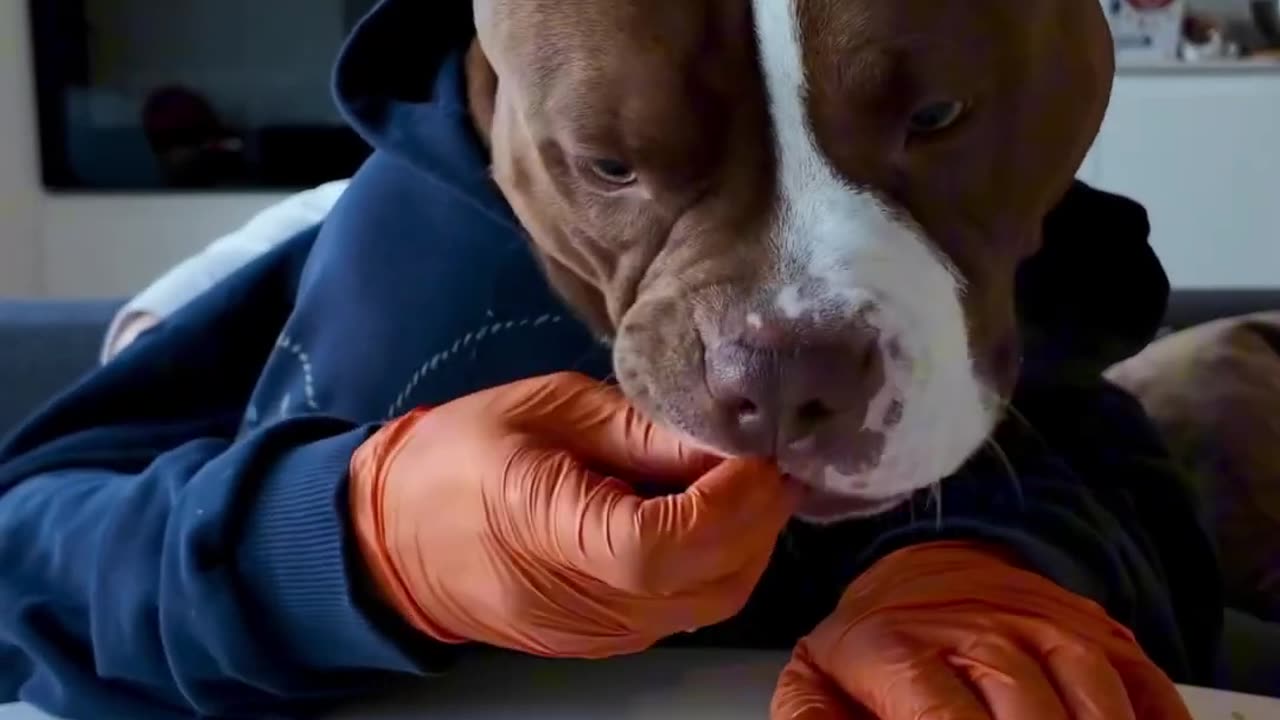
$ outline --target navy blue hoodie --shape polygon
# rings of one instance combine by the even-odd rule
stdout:
[[[488,176],[486,156],[467,117],[461,55],[472,34],[469,3],[387,0],[357,29],[339,64],[336,85],[342,109],[377,150],[328,219],[232,276],[53,402],[0,447],[0,701],[23,699],[62,716],[112,718],[301,714],[382,688],[392,676],[443,672],[456,652],[414,634],[371,597],[353,548],[346,512],[346,470],[353,451],[384,421],[420,404],[435,404],[513,380],[566,369],[606,377],[610,357],[547,287],[524,235]],[[1035,570],[1096,601],[1135,631],[1150,655],[1178,681],[1207,682],[1221,615],[1214,560],[1185,492],[1136,402],[1100,381],[1100,370],[1149,341],[1163,310],[1167,284],[1146,243],[1146,216],[1133,203],[1077,185],[1046,224],[1046,249],[1022,269],[1019,306],[1028,342],[1028,365],[1014,401],[1024,419],[1001,426],[997,436],[1015,468],[981,454],[946,484],[941,512],[925,498],[884,517],[829,528],[789,527],[751,603],[736,619],[677,640],[683,643],[785,648],[816,625],[859,571],[899,546],[944,538],[980,539],[1005,546]]]

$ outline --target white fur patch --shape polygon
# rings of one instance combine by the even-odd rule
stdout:
[[[794,284],[786,284],[778,291],[776,299],[776,306],[788,320],[800,319],[810,307],[810,303],[802,296],[799,286]]]
[[[996,410],[985,400],[991,395],[976,375],[961,298],[964,289],[959,276],[914,222],[901,213],[894,215],[869,189],[855,188],[840,176],[817,146],[806,110],[803,50],[793,2],[782,0],[753,0],[762,69],[768,93],[779,162],[780,211],[774,234],[776,287],[771,290],[780,311],[791,319],[813,306],[840,311],[851,319],[857,314],[879,331],[887,384],[871,402],[864,427],[885,432],[885,446],[878,466],[850,476],[833,468],[810,468],[805,479],[830,491],[884,499],[923,488],[955,472],[983,443],[994,425]],[[901,357],[895,361],[884,348],[893,339],[901,345]]]

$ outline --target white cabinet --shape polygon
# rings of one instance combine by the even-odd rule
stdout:
[[[1226,67],[1126,70],[1118,77],[1111,106],[1102,131],[1080,174],[1083,179],[1139,200],[1147,207],[1152,225],[1152,239],[1176,287],[1280,287],[1280,67]]]

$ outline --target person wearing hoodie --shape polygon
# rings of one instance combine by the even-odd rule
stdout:
[[[349,178],[328,182],[292,195],[256,214],[242,226],[213,240],[208,246],[165,272],[118,310],[105,334],[99,360],[107,363],[142,334],[245,265],[298,234],[321,223],[349,184]]]
[[[335,87],[345,114],[376,149],[325,219],[257,257],[185,305],[31,419],[0,447],[0,694],[69,718],[303,715],[383,690],[391,676],[424,675],[445,684],[453,659],[479,644],[550,657],[606,658],[663,643],[795,650],[776,692],[774,717],[844,717],[851,700],[887,720],[938,710],[938,717],[1186,717],[1170,681],[1211,685],[1222,612],[1214,555],[1186,492],[1137,402],[1102,381],[1101,371],[1149,342],[1164,312],[1168,283],[1148,246],[1146,215],[1135,203],[1076,184],[1045,222],[1045,247],[1021,267],[1016,293],[1027,358],[1012,404],[1019,409],[994,435],[1008,458],[982,453],[945,484],[945,514],[921,498],[875,518],[818,527],[788,522],[797,491],[765,463],[709,457],[639,417],[609,386],[610,354],[549,288],[510,208],[488,174],[488,159],[468,111],[464,57],[474,37],[470,4],[384,0],[359,27],[340,58]],[[600,465],[620,473],[621,482],[594,473]]]

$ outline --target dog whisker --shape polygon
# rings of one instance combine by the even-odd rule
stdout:
[[[605,379],[595,383],[595,392],[601,395],[612,395],[614,388],[609,383],[607,379]]]
[[[1003,406],[1006,413],[1025,429],[1029,430],[1034,432],[1034,427],[1027,417],[1014,406],[1012,402],[1006,402]]]
[[[1005,402],[1003,406],[1008,415],[1024,430],[1028,433],[1042,446],[1047,449],[1049,444],[1041,433],[1021,411],[1011,402]]]
[[[931,486],[931,494],[935,507],[935,530],[941,532],[943,524],[943,495],[942,482],[940,481]]]
[[[943,519],[943,496],[942,481],[938,481],[928,486],[928,496],[925,501],[925,505],[926,509],[932,506],[935,516],[935,529],[939,531],[942,529]],[[915,520],[913,503],[912,508],[912,520]]]
[[[1025,510],[1025,498],[1020,479],[1012,462],[1007,454],[996,439],[993,437],[987,440],[987,446],[1004,467],[1017,497],[1020,510]]]

